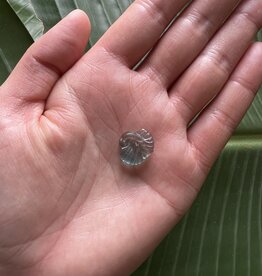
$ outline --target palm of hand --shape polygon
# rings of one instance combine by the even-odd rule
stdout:
[[[214,153],[201,153],[189,137],[187,127],[189,122],[183,115],[183,106],[181,102],[181,95],[170,98],[166,86],[157,78],[153,79],[142,72],[136,72],[98,45],[80,60],[71,70],[64,74],[52,89],[44,108],[41,100],[30,100],[28,105],[15,104],[23,111],[17,115],[7,103],[2,108],[2,118],[6,118],[8,113],[12,119],[12,128],[9,120],[3,119],[1,123],[1,152],[6,158],[0,159],[3,196],[1,204],[0,262],[18,268],[25,267],[26,271],[43,272],[47,275],[74,275],[76,270],[78,276],[87,272],[91,275],[114,275],[127,273],[143,260],[192,203],[214,159],[232,131],[227,131]],[[141,168],[130,170],[121,167],[118,150],[118,140],[122,133],[128,130],[137,130],[145,127],[153,134],[155,141],[155,151],[150,160]],[[245,110],[240,110],[236,119],[236,125]],[[98,258],[104,261],[102,265],[96,264]],[[118,259],[118,265],[112,265]],[[88,259],[88,270],[85,266]]]
[[[12,183],[11,192],[14,197],[24,198],[15,209],[5,211],[9,220],[15,220],[20,217],[19,221],[12,221],[16,226],[10,240],[3,239],[11,249],[7,256],[9,261],[15,258],[21,259],[23,264],[28,257],[36,262],[50,253],[50,248],[59,259],[59,252],[70,249],[72,259],[81,247],[85,248],[92,238],[93,247],[102,248],[112,247],[111,242],[113,235],[118,244],[113,245],[126,247],[120,237],[123,232],[132,240],[144,233],[143,228],[154,227],[160,216],[173,211],[171,205],[174,196],[168,196],[171,190],[179,189],[188,178],[196,162],[193,154],[189,153],[185,126],[180,126],[181,119],[175,115],[174,108],[160,85],[124,67],[109,64],[108,69],[98,68],[88,70],[84,73],[91,76],[92,81],[78,82],[77,87],[71,87],[71,80],[76,78],[75,72],[61,79],[55,88],[57,94],[72,89],[80,94],[84,88],[88,99],[88,110],[71,115],[69,110],[75,110],[82,105],[73,101],[66,106],[68,111],[64,111],[65,121],[60,118],[58,132],[52,124],[57,118],[62,107],[58,106],[43,114],[36,129],[34,120],[18,126],[20,135],[25,138],[20,142],[10,141],[12,133],[7,139],[15,146],[7,148],[6,156],[14,156],[20,151],[21,160],[15,164],[15,170],[22,178],[14,179],[8,164],[2,163],[3,173],[12,178],[6,181],[6,186]],[[145,171],[138,174],[121,166],[118,151],[118,140],[123,132],[130,129],[139,129],[144,126],[151,130],[156,140],[155,152]],[[196,193],[191,187],[184,187],[184,194],[178,197],[187,198],[186,205],[190,204]],[[178,205],[179,212],[184,212],[186,206],[178,199],[173,203]],[[152,212],[156,217],[153,221],[143,225]],[[76,242],[73,248],[68,247],[68,241],[74,238]],[[167,176],[166,172],[175,164],[174,169]],[[179,219],[175,209],[173,220]],[[23,177],[30,174],[30,182]],[[165,231],[169,226],[170,222],[164,226]],[[10,198],[6,196],[6,207]],[[35,250],[34,243],[40,243]],[[9,233],[2,232],[4,238]],[[115,225],[115,220],[119,220],[119,224]],[[125,232],[128,226],[130,233]],[[101,242],[99,236],[104,236]],[[20,140],[20,137],[13,137]]]

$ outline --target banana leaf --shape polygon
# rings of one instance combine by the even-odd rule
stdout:
[[[67,0],[61,0],[57,1],[53,0],[8,0],[15,11],[23,23],[27,26],[27,23],[30,17],[35,18],[40,18],[44,26],[44,32],[48,31],[49,29],[64,17],[71,11],[78,8],[84,10],[89,16],[92,26],[92,32],[89,43],[89,48],[93,45],[109,27],[123,12],[131,3],[131,0]],[[33,39],[37,39],[39,33],[43,33],[43,29],[41,25],[35,25],[34,28],[35,28],[34,32],[30,31],[32,35]],[[21,10],[25,11],[22,14]],[[32,10],[35,14],[33,15]]]
[[[36,40],[43,35],[44,31],[44,25],[42,21],[38,18],[32,5],[30,1],[31,0],[7,0],[10,5],[16,13],[17,15],[23,23],[34,40]]]
[[[256,98],[256,99],[210,173],[197,199],[187,214],[163,241],[144,264],[133,274],[135,276],[141,275],[210,276],[257,276],[262,275],[262,174],[261,166],[262,162],[262,88]],[[76,8],[83,9],[89,15],[92,25],[92,33],[89,45],[90,48],[128,6],[133,1],[123,0],[31,0],[30,10],[35,12],[35,18],[40,18],[46,31],[72,10]],[[29,46],[31,42],[25,29],[21,29],[21,25],[17,19],[11,18],[9,13],[10,18],[4,20],[12,20],[12,25],[17,27],[16,31],[20,33],[20,44],[15,43],[14,48],[18,57],[26,49],[21,46],[22,42],[26,41],[24,46]],[[4,48],[2,38],[9,35],[9,26],[3,32],[1,28],[3,17],[9,16],[1,7],[0,12],[0,49]],[[8,51],[6,46],[5,62],[0,59],[0,67],[2,75],[1,63],[6,64],[10,63],[12,68],[17,60]],[[20,12],[19,17],[23,23],[27,23],[29,14]],[[30,0],[12,0],[13,5],[15,1],[22,6]],[[262,31],[258,35],[258,39],[262,41]],[[32,38],[37,39],[31,31]],[[5,73],[8,74],[7,65]]]
[[[248,138],[234,137],[225,149],[216,164],[213,168],[196,201],[186,216],[163,241],[157,249],[145,263],[133,275],[138,276],[154,275],[194,276],[262,276],[262,172],[261,168],[262,160],[262,148],[261,137],[252,137]]]
[[[33,41],[31,37],[20,21],[10,7],[6,1],[1,1],[0,4],[0,85],[4,81],[19,60],[22,55],[31,44]]]

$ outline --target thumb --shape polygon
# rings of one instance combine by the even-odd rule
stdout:
[[[46,100],[53,87],[59,78],[68,70],[72,67],[75,62],[79,60],[83,53],[90,35],[90,23],[87,16],[83,11],[75,10],[57,24],[29,48],[15,68],[7,80],[2,86],[1,93],[2,102],[6,101],[9,105],[17,101],[23,104],[26,102],[41,102]]]

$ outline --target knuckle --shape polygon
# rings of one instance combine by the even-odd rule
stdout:
[[[222,109],[217,108],[212,110],[211,110],[210,114],[221,126],[221,128],[225,128],[226,127],[230,132],[231,133],[233,132],[237,125],[237,123],[236,121],[229,113]]]
[[[205,36],[208,38],[212,35],[216,27],[215,24],[211,18],[211,17],[205,14],[199,10],[195,8],[196,9],[192,9],[186,16],[186,19],[191,22],[194,28],[194,33],[198,32],[197,33]]]
[[[260,29],[262,26],[262,1],[251,0],[245,2],[238,8],[235,15],[243,19],[244,21],[249,22],[255,26],[257,28],[255,29]]]
[[[227,76],[231,74],[233,67],[233,65],[229,55],[222,50],[218,48],[213,48],[203,53],[203,58],[214,64],[217,69],[221,71]]]
[[[246,11],[242,10],[244,11],[239,11],[238,16],[243,17],[244,20],[249,22],[255,26],[257,28],[255,29],[260,29],[261,26],[260,25],[254,18],[250,12]]]
[[[25,61],[24,59],[23,65],[28,73],[29,76],[34,75],[36,75],[39,79],[43,78],[44,80],[46,76],[52,76],[56,77],[62,75],[61,71],[57,66],[53,65],[51,61],[49,61],[41,56],[42,55],[33,51],[29,51],[25,56]]]
[[[246,91],[251,94],[252,98],[255,97],[258,91],[258,90],[259,89],[254,87],[254,83],[249,82],[248,80],[243,77],[236,77],[232,79],[231,82],[236,84],[241,87]]]
[[[155,21],[155,20],[164,28],[168,25],[171,19],[169,17],[162,6],[164,6],[165,5],[160,5],[161,1],[153,0],[138,0],[134,3],[136,4],[143,8],[147,15]]]

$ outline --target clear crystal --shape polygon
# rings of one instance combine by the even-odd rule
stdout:
[[[125,166],[131,167],[140,165],[146,161],[150,156],[153,152],[154,148],[154,141],[152,136],[149,131],[145,130],[146,129],[141,129],[141,130],[134,132],[128,131],[130,132],[125,132],[121,137],[119,141],[120,149],[120,158],[122,162]]]

